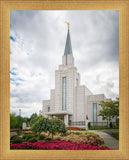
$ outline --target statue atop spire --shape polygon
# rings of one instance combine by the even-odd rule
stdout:
[[[68,31],[70,27],[70,23],[68,22],[67,21],[68,29]]]

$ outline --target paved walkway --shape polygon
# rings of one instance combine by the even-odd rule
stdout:
[[[97,134],[102,138],[104,139],[105,145],[109,148],[119,150],[119,141],[108,134],[103,131],[92,130],[88,130],[89,132],[93,132]]]

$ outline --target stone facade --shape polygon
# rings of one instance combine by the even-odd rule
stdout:
[[[88,119],[91,121],[89,122],[93,122],[93,103],[97,104],[97,115],[98,115],[100,110],[102,109],[100,105],[98,105],[100,101],[105,101],[106,102],[111,101],[111,99],[107,99],[104,94],[97,94],[95,95],[89,95],[87,98],[87,107]],[[97,116],[97,122],[108,122],[106,120],[102,120],[102,117],[101,116]]]
[[[68,126],[68,122],[75,122],[86,121],[86,116],[90,122],[103,122],[101,117],[97,116],[101,107],[97,104],[101,101],[107,101],[112,99],[105,99],[107,98],[103,94],[99,94],[95,95],[84,85],[80,85],[80,75],[77,71],[77,69],[74,65],[74,58],[72,52],[70,37],[69,30],[68,32],[67,39],[65,48],[65,52],[63,56],[62,57],[62,64],[58,66],[60,67],[55,72],[55,89],[52,89],[50,93],[50,100],[43,100],[43,115],[46,117],[52,118],[53,117],[57,117],[61,119],[65,122],[66,126]],[[93,104],[94,106],[95,104],[94,111],[93,110]],[[93,114],[93,112],[96,112],[96,113]],[[95,118],[97,115],[96,119]]]

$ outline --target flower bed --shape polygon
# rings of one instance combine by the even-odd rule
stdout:
[[[65,141],[73,143],[83,143],[88,144],[93,146],[97,146],[99,147],[101,146],[106,147],[104,143],[104,140],[97,135],[92,133],[92,134],[89,132],[75,132],[67,131],[67,133],[65,135],[57,134],[53,136],[53,138],[54,140]],[[38,135],[32,132],[26,132],[28,133],[23,133],[22,136],[22,140],[21,144],[23,142],[36,142],[36,141],[34,141],[37,139],[37,141],[40,140],[47,141],[49,140],[50,141],[52,137],[51,138],[51,134],[50,136],[49,133],[42,132],[40,136],[38,138]],[[15,143],[16,142],[10,141],[11,143]],[[34,139],[35,139],[35,140],[33,141],[31,140]]]
[[[67,127],[67,130],[82,130],[82,128],[74,127]]]
[[[13,129],[15,130],[10,130],[10,132],[14,132],[21,131],[30,131],[32,129]]]
[[[84,143],[89,144],[95,146],[103,145],[104,144],[104,140],[101,138],[95,135],[91,134],[83,135],[84,134],[79,135],[73,134],[71,134],[64,137],[61,137],[61,140],[69,141],[75,143]]]
[[[72,143],[67,141],[63,141],[55,140],[52,142],[45,141],[41,142],[29,143],[16,144],[12,144],[10,145],[10,149],[26,149],[41,150],[112,150],[112,149],[101,147],[93,146],[88,144],[82,143]]]

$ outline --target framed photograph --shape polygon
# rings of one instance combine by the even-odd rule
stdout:
[[[129,77],[128,70],[128,20],[129,13],[128,8],[129,1],[108,1],[104,2],[100,1],[78,1],[80,2],[72,1],[20,1],[16,2],[12,0],[11,1],[1,0],[1,30],[0,75],[0,95],[1,99],[0,103],[1,125],[1,139],[0,143],[1,151],[1,159],[32,159],[33,157],[36,159],[129,159],[128,148],[128,104],[129,94],[128,81]],[[29,130],[36,119],[31,118],[36,115],[40,119],[41,114],[48,120],[47,124],[53,120],[52,124],[57,123],[56,118],[60,119],[60,126],[62,121],[68,129],[74,128],[78,129],[87,130],[88,128],[117,127],[117,123],[119,118],[119,140],[114,141],[110,138],[106,140],[111,131],[103,132],[98,130],[94,132],[103,138],[107,147],[115,150],[102,150],[98,148],[98,150],[79,150],[75,145],[76,151],[71,149],[53,150],[51,148],[46,150],[21,150],[10,148],[10,136],[13,136],[9,129],[22,129]],[[111,105],[112,102],[116,107],[119,102],[119,112],[116,110],[108,111],[108,115],[105,115],[104,109],[104,105]],[[16,121],[11,121],[10,116],[16,118]],[[53,141],[53,132],[49,132],[52,136],[52,143]],[[24,117],[24,122],[20,118]],[[90,139],[87,143],[91,144]],[[71,137],[70,142],[72,143]]]

